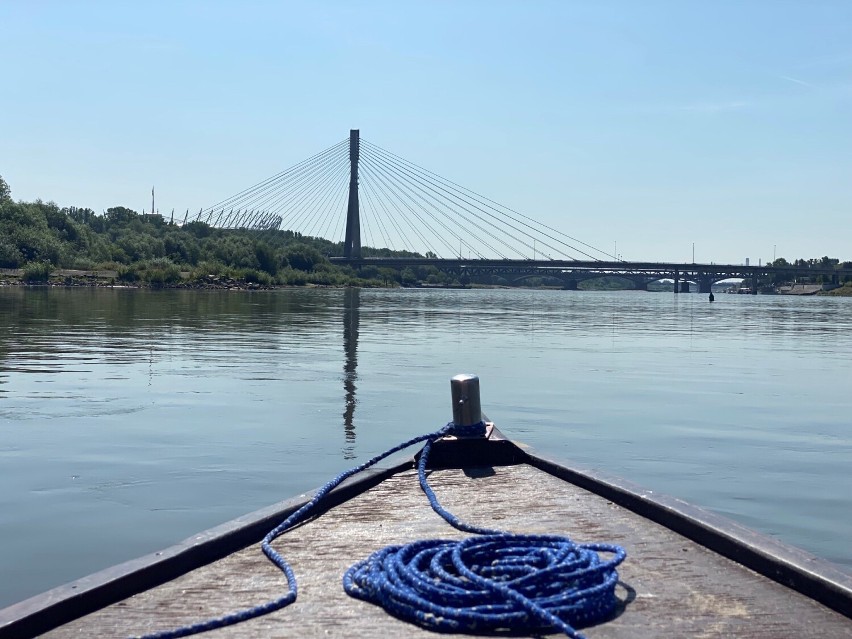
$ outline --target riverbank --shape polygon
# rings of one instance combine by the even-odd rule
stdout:
[[[0,269],[0,286],[35,286],[85,288],[177,289],[202,290],[270,290],[294,288],[344,288],[351,284],[329,284],[307,281],[291,284],[272,284],[222,275],[209,274],[205,276],[193,278],[189,271],[181,271],[178,281],[160,282],[122,279],[116,270],[88,270],[58,269],[51,272],[49,278],[39,280],[27,279],[25,269]],[[358,288],[386,288],[390,286],[378,280],[362,280],[357,283]]]
[[[297,285],[269,285],[226,277],[211,276],[207,279],[199,280],[186,280],[178,282],[154,284],[143,282],[122,282],[113,277],[84,274],[64,275],[60,272],[57,277],[52,277],[46,281],[27,281],[19,277],[3,277],[0,281],[0,286],[52,287],[73,288],[94,288],[171,289],[214,290],[269,290],[281,288],[295,288]]]
[[[852,282],[846,282],[843,286],[827,291],[822,291],[816,294],[822,296],[831,296],[848,297],[852,297]]]

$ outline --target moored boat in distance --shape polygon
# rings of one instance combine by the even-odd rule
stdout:
[[[349,476],[345,473],[312,494],[301,495],[194,536],[177,545],[86,577],[0,611],[0,637],[186,636],[193,624],[284,599],[291,585],[294,600],[211,630],[211,637],[432,636],[431,630],[472,634],[484,631],[538,636],[552,632],[596,638],[711,636],[784,637],[852,637],[852,575],[839,567],[683,501],[644,490],[621,479],[567,465],[511,441],[481,416],[478,377],[463,374],[452,379],[453,423],[421,438],[425,447],[411,458],[373,458],[377,463]],[[401,574],[429,561],[386,558],[430,551],[435,543],[446,549],[446,561],[425,587],[439,592],[432,600],[421,592],[374,593],[371,578],[387,579],[384,565]],[[504,616],[483,620],[461,604],[475,595],[457,593],[458,583],[434,585],[447,572],[492,597],[487,605]],[[286,559],[299,582],[298,599],[290,575],[269,562],[261,546]],[[497,559],[487,559],[480,540],[497,548]],[[521,559],[510,553],[539,543]],[[461,566],[449,562],[456,557],[477,559]]]

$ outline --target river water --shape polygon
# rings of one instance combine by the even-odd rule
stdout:
[[[335,474],[409,437],[436,429],[451,417],[448,378],[463,371],[480,375],[484,410],[508,436],[579,467],[600,469],[713,510],[835,562],[852,567],[852,383],[852,299],[717,295],[715,303],[698,294],[521,290],[285,290],[253,293],[100,289],[1,289],[0,297],[0,607],[113,564],[172,544],[194,533],[321,484]]]

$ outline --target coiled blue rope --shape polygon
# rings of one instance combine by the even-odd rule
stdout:
[[[383,549],[349,569],[344,577],[344,588],[351,596],[380,605],[395,616],[433,630],[445,632],[546,631],[559,630],[571,637],[582,638],[573,626],[586,626],[605,620],[613,613],[617,602],[614,592],[618,578],[615,568],[625,557],[623,549],[605,544],[578,545],[561,536],[496,534],[472,537],[460,541],[428,540]],[[602,551],[615,554],[611,560],[602,561],[597,554]]]
[[[514,535],[467,524],[442,507],[426,479],[426,468],[432,442],[446,435],[473,436],[485,434],[484,423],[462,428],[451,423],[440,430],[410,439],[335,477],[318,490],[314,497],[267,534],[261,544],[262,551],[285,575],[288,589],[283,596],[263,604],[180,628],[145,635],[140,639],[174,639],[229,626],[279,610],[294,602],[298,593],[295,575],[287,561],[270,545],[277,537],[308,518],[320,501],[340,483],[391,455],[420,442],[426,441],[418,465],[419,482],[433,509],[456,529],[481,535],[460,541],[424,540],[401,546],[390,546],[349,568],[342,582],[348,595],[380,605],[393,615],[431,629],[445,632],[556,629],[571,637],[583,639],[573,626],[589,625],[608,618],[617,604],[614,592],[618,577],[615,567],[625,559],[624,549],[610,544],[575,544],[565,537],[538,535]],[[613,553],[613,558],[604,562],[597,552]]]
[[[459,541],[427,540],[387,547],[351,567],[344,575],[343,584],[348,595],[379,605],[401,619],[441,632],[521,632],[558,630],[575,639],[584,639],[574,626],[589,626],[611,617],[618,602],[614,593],[618,580],[616,568],[626,557],[624,549],[612,544],[576,544],[566,537],[542,535],[515,535],[466,523],[442,507],[426,479],[426,466],[432,443],[430,439],[424,446],[418,465],[419,482],[433,509],[455,528],[480,535]],[[610,553],[612,558],[602,561],[598,552]]]

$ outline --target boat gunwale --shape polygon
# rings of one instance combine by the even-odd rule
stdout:
[[[36,636],[141,592],[157,587],[182,575],[212,563],[262,540],[265,535],[288,516],[310,501],[319,489],[317,488],[231,520],[196,534],[174,545],[104,569],[38,594],[0,610],[0,639],[13,639]],[[320,502],[316,516],[367,491],[389,477],[414,467],[414,457],[409,457],[390,465],[368,469],[346,480],[333,490]]]
[[[852,573],[846,571],[839,565],[763,533],[756,531],[729,518],[667,494],[649,490],[617,476],[594,470],[572,468],[559,461],[542,456],[527,448],[527,463],[540,470],[606,499],[640,516],[683,536],[712,551],[833,610],[852,620]]]
[[[697,543],[847,617],[852,619],[852,575],[837,565],[717,514],[674,497],[645,489],[620,477],[593,470],[575,468],[539,454],[528,446],[510,441],[495,428],[491,438],[443,439],[434,444],[429,469],[501,466],[523,463],[608,500]],[[197,534],[173,546],[100,571],[0,610],[0,639],[35,636],[141,592],[155,587],[260,541],[273,527],[312,498],[314,490],[242,516]],[[319,514],[363,493],[391,476],[413,469],[419,454],[394,464],[367,470],[351,478],[332,491],[321,504]]]

